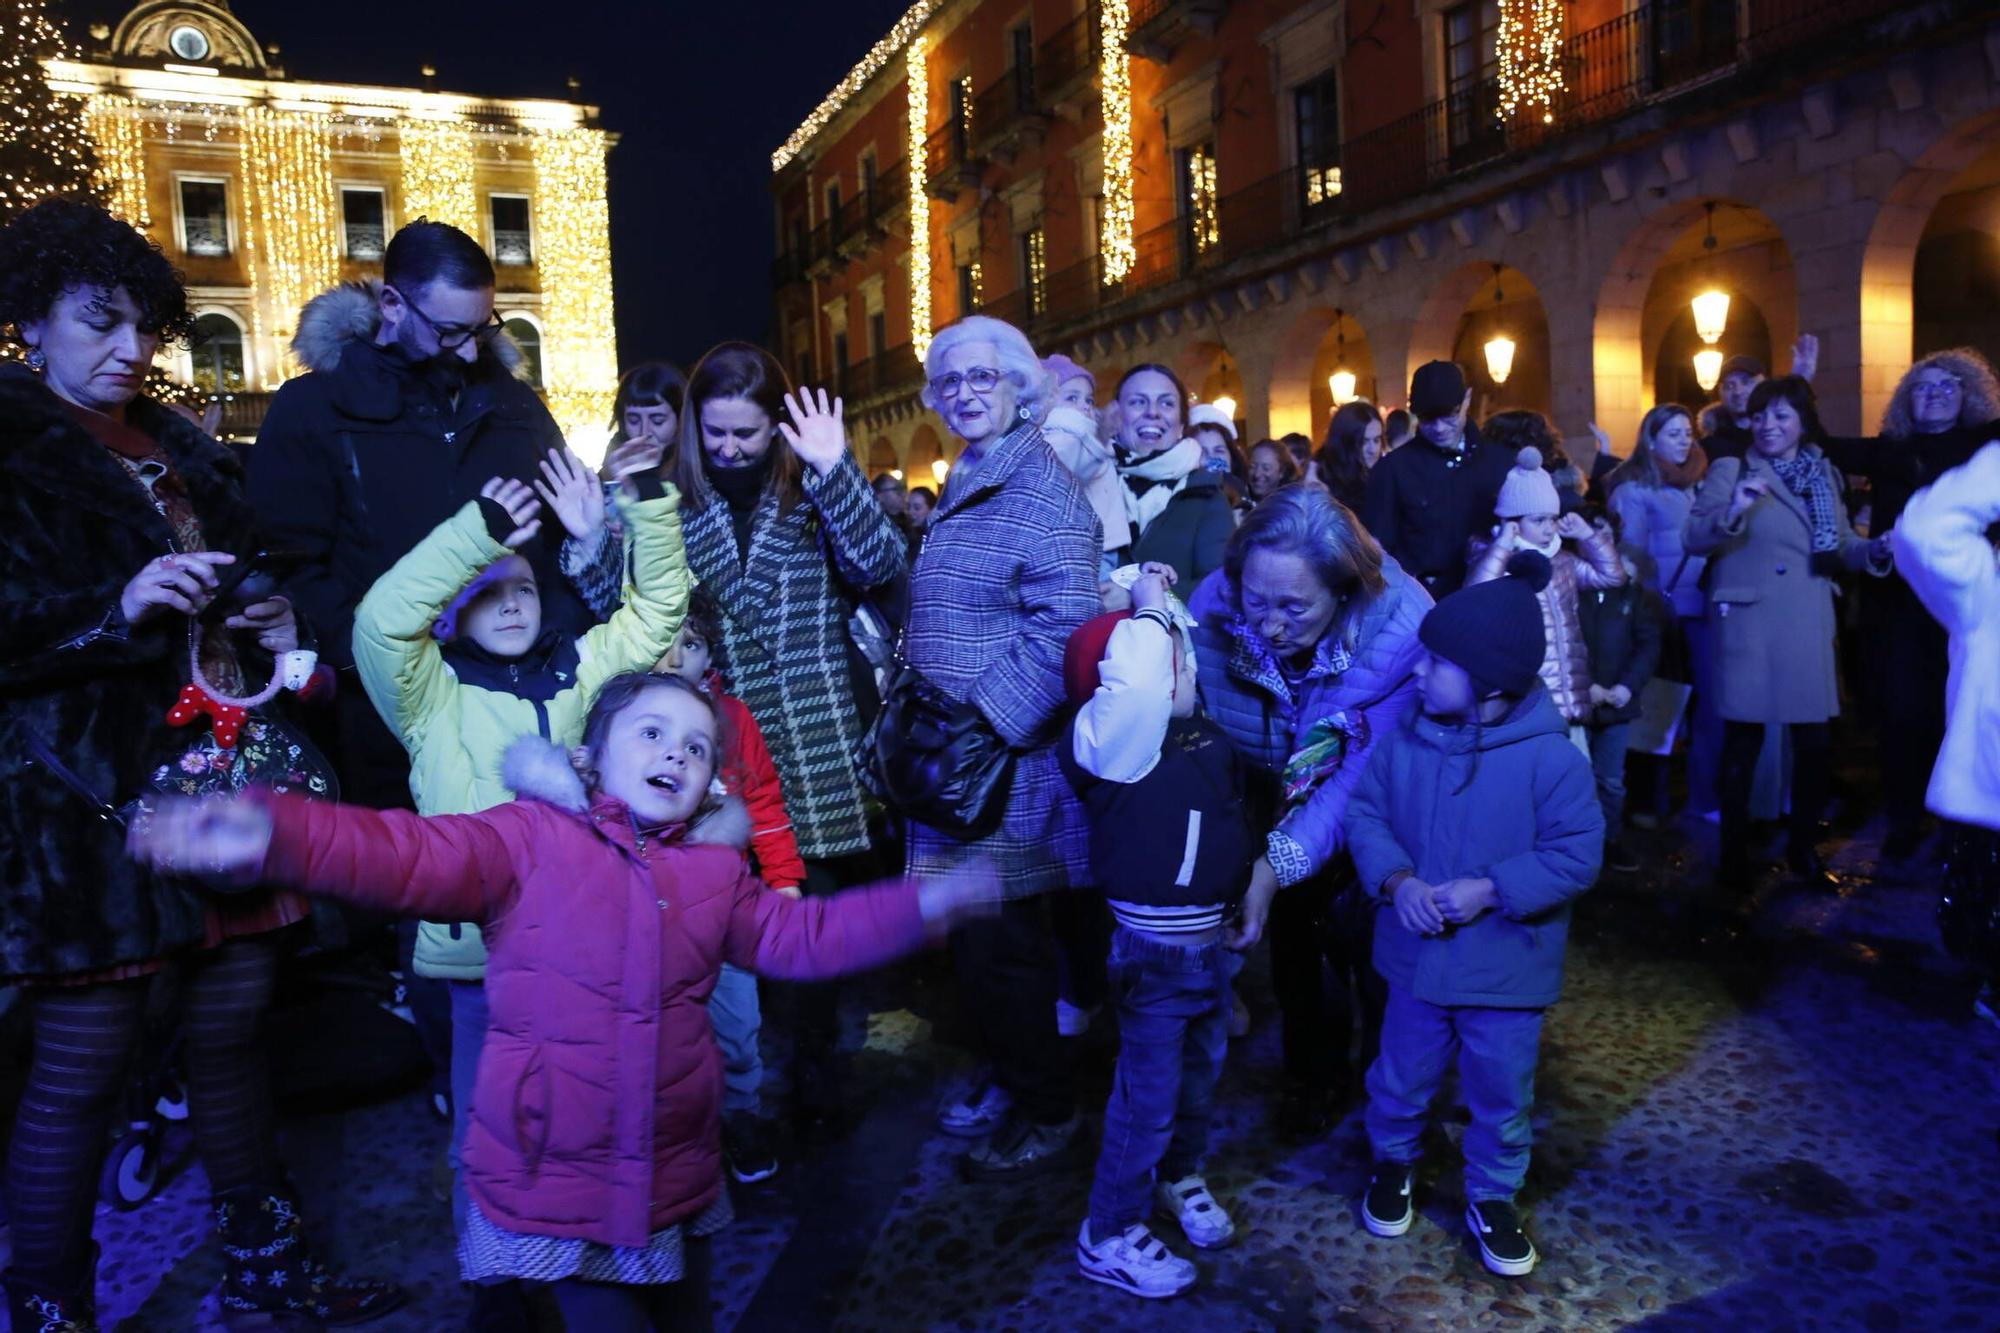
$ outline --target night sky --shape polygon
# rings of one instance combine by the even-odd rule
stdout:
[[[613,0],[342,0],[337,4],[236,0],[231,9],[262,43],[277,42],[290,77],[414,86],[426,61],[436,64],[440,89],[485,96],[564,96],[567,75],[581,78],[581,99],[601,107],[603,126],[621,136],[609,159],[611,228],[621,363],[662,355],[686,365],[722,338],[764,339],[768,333],[773,245],[769,155],[908,6],[910,0],[834,0],[830,3],[730,0],[715,5],[618,3]],[[80,37],[83,23],[130,7],[85,0],[69,8]]]

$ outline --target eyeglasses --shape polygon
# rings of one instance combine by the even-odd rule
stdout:
[[[932,392],[939,400],[950,400],[956,398],[962,390],[968,388],[975,393],[984,394],[990,391],[998,384],[1004,372],[986,367],[974,367],[962,374],[955,372],[948,373],[930,381]]]
[[[1918,381],[1913,381],[1911,385],[1911,395],[1942,398],[1954,397],[1961,390],[1961,381],[1955,376],[1948,376],[1941,379]]]
[[[415,314],[434,334],[441,350],[455,350],[474,338],[484,342],[489,340],[504,327],[496,311],[490,314],[486,322],[473,326],[442,325],[428,315],[408,297],[398,292],[405,306]]]

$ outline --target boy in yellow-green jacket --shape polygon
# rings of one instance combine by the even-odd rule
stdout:
[[[534,572],[514,550],[539,533],[543,502],[567,523],[579,490],[598,484],[579,460],[552,451],[534,490],[519,481],[492,479],[475,500],[438,527],[370,587],[356,613],[353,646],[355,663],[371,702],[411,756],[411,794],[420,815],[476,813],[513,798],[501,777],[504,753],[521,736],[537,734],[566,749],[578,745],[589,707],[602,683],[625,672],[650,670],[676,639],[694,587],[683,548],[678,492],[663,483],[657,469],[635,476],[639,500],[624,511],[633,548],[633,584],[616,614],[576,640],[541,627],[541,605]],[[419,928],[413,963],[418,974],[450,981],[452,1016],[453,1167],[456,1171],[472,1081],[486,1028],[485,947],[474,924],[423,922]],[[454,1190],[454,1219],[463,1221],[463,1190]]]

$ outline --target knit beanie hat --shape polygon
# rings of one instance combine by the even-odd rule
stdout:
[[[1049,374],[1051,393],[1059,392],[1062,385],[1073,378],[1082,378],[1090,385],[1093,401],[1096,393],[1096,382],[1092,373],[1064,354],[1056,353],[1042,359],[1041,366]]]
[[[1502,578],[1461,588],[1438,603],[1422,620],[1418,638],[1432,653],[1462,668],[1482,695],[1497,690],[1509,695],[1524,696],[1536,686],[1546,650],[1544,621],[1537,595],[1549,582],[1553,570],[1548,560],[1537,551],[1518,551],[1509,559]]]
[[[1509,472],[1501,487],[1495,506],[1495,514],[1502,519],[1516,519],[1533,514],[1559,514],[1561,509],[1554,481],[1545,468],[1540,451],[1532,446],[1524,446],[1517,455],[1516,465]]]

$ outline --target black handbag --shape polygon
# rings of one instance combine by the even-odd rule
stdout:
[[[978,840],[997,830],[1004,816],[1017,756],[972,703],[956,701],[898,656],[877,717],[863,737],[859,768],[863,786],[901,815],[964,841]]]

